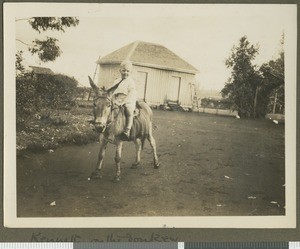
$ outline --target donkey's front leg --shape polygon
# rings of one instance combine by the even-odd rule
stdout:
[[[136,157],[135,161],[132,165],[131,167],[132,169],[136,169],[140,164],[140,156],[142,148],[142,144],[141,139],[137,138],[139,139],[137,139],[134,141],[136,146]]]
[[[121,160],[122,148],[123,142],[121,141],[117,141],[116,144],[116,153],[115,157],[116,169],[116,175],[114,180],[115,182],[119,182],[121,178]]]
[[[92,179],[98,179],[102,178],[101,172],[103,161],[105,154],[106,147],[108,142],[101,133],[99,140],[100,144],[100,147],[98,157],[97,165],[95,171],[93,171],[90,177]]]

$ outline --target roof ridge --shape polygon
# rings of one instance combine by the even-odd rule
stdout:
[[[200,72],[196,68],[179,56],[174,52],[168,48],[163,45],[159,44],[137,40],[129,44],[124,46],[101,58],[97,63],[102,64],[115,64],[120,63],[124,60],[131,60],[135,64],[141,64],[148,65],[152,67],[155,65],[159,68],[169,69],[173,68],[179,70],[187,72],[193,72],[195,73]]]
[[[143,41],[139,41],[137,42],[147,44],[159,46],[166,48],[164,45],[158,43],[152,42]]]
[[[50,68],[46,67],[35,66],[29,65],[29,68],[31,68],[33,72],[37,73],[38,74],[55,74]]]
[[[131,49],[127,55],[126,58],[126,60],[130,60],[131,57],[137,47],[139,43],[139,41],[135,41],[134,43],[133,41],[133,45]]]
[[[29,65],[29,67],[35,68],[39,68],[50,69],[49,67],[45,67],[37,66],[33,66]]]

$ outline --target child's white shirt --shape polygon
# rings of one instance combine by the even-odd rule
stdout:
[[[130,77],[128,77],[121,82],[115,91],[114,94],[117,98],[117,99],[120,104],[135,105],[137,100],[137,94],[134,80]],[[121,81],[123,79],[119,78],[117,79],[116,79],[113,85],[115,85]]]

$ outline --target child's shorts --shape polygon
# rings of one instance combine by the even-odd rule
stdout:
[[[124,104],[126,108],[129,113],[133,114],[136,106],[134,105],[136,104],[133,104],[129,103],[131,104],[127,103],[125,104]]]

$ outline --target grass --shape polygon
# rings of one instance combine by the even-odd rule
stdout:
[[[91,108],[76,107],[69,111],[61,111],[59,115],[53,116],[51,118],[43,119],[38,116],[32,118],[26,122],[27,123],[20,128],[17,124],[17,153],[19,154],[27,150],[36,152],[54,149],[65,144],[76,144],[80,145],[89,143],[98,139],[98,134],[93,130],[93,126],[88,122],[93,119]]]

